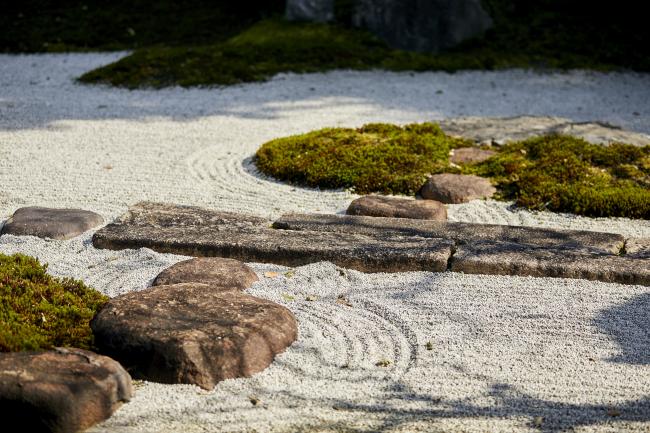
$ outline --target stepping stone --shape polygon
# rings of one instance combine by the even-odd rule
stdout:
[[[574,278],[628,284],[650,285],[650,259],[636,259],[614,255],[604,255],[590,254],[580,251],[534,248],[525,245],[502,242],[480,242],[472,244],[459,245],[451,261],[451,271],[456,272],[462,272],[472,274],[488,274],[545,277]]]
[[[237,287],[225,292],[222,287],[196,283],[152,287],[138,292],[133,292],[111,299],[91,322],[96,344],[100,349],[121,362],[133,376],[156,382],[194,384],[206,389],[212,389],[218,382],[226,379],[250,376],[265,369],[277,354],[285,350],[297,337],[297,325],[293,314],[283,306],[242,293]]]
[[[398,218],[421,219],[444,221],[447,219],[447,214],[446,207],[440,202],[433,200],[416,200],[376,195],[371,195],[358,198],[351,203],[347,210],[347,215],[361,215],[375,217],[389,217]]]
[[[104,219],[99,215],[93,212],[76,209],[59,209],[39,207],[26,207],[16,210],[12,217],[5,223],[0,234],[9,234],[17,236],[34,236],[42,238],[49,238],[59,240],[65,240],[73,238],[85,232],[102,224]]]
[[[626,240],[625,248],[627,257],[638,258],[643,258],[650,259],[650,238],[631,238]]]
[[[425,199],[436,200],[448,204],[465,203],[475,199],[489,198],[496,192],[496,188],[487,179],[472,175],[463,175],[446,173],[431,176],[423,186],[420,191],[420,195]]]
[[[423,220],[414,220],[387,218],[378,218],[359,216],[289,214],[281,217],[274,223],[275,227],[286,230],[330,232],[340,234],[361,234],[371,236],[379,234],[386,236],[437,238],[449,238],[460,244],[482,241],[492,241],[516,243],[542,248],[578,250],[602,254],[619,254],[626,238],[618,234],[584,231],[487,224],[480,224],[457,222],[443,222]]]
[[[478,143],[491,143],[504,144],[505,142],[522,140],[536,136],[551,134],[565,134],[585,139],[593,143],[604,144],[615,142],[623,142],[639,146],[650,145],[650,135],[624,130],[619,127],[602,122],[574,122],[569,119],[557,117],[537,116],[518,116],[516,117],[467,117],[443,120],[439,122],[441,128],[447,134],[471,139]]]
[[[4,353],[0,354],[0,411],[3,415],[2,423],[7,426],[20,426],[20,431],[31,432],[74,432],[84,430],[99,422],[109,418],[116,409],[133,396],[131,378],[119,363],[105,356],[101,356],[85,350],[68,348],[58,348],[53,351]]]
[[[180,283],[202,283],[211,285],[213,287],[222,287],[228,289],[236,288],[240,290],[245,290],[258,280],[256,273],[249,267],[240,261],[231,259],[209,257],[211,258],[196,258],[183,261],[176,264],[162,271],[153,282],[153,286],[177,284]]]
[[[321,261],[329,261],[339,266],[366,272],[437,271],[445,271],[454,241],[435,238],[423,239],[379,234],[370,235],[276,230],[272,228],[269,220],[230,212],[211,211],[195,207],[143,203],[131,207],[129,212],[117,221],[102,228],[93,235],[93,244],[96,248],[117,249],[149,248],[157,251],[184,255],[231,258],[247,262],[271,263],[294,267]]]
[[[451,163],[458,164],[467,164],[483,162],[498,153],[492,150],[481,149],[477,147],[468,147],[466,148],[462,148],[454,149],[452,154],[449,159]]]

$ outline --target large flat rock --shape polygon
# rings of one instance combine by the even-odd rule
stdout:
[[[357,215],[377,217],[423,219],[441,221],[447,220],[447,212],[444,204],[434,200],[416,200],[404,198],[378,195],[368,195],[354,200],[349,206],[346,212],[349,215]]]
[[[108,418],[123,403],[129,400],[132,396],[131,378],[119,363],[107,357],[83,350],[59,348],[51,351],[4,353],[0,353],[0,413],[4,426],[12,431],[37,432],[55,432],[66,433],[80,431]]]
[[[121,362],[134,376],[157,382],[194,384],[210,390],[221,380],[249,376],[266,368],[277,354],[285,350],[297,337],[297,325],[293,314],[283,306],[242,293],[236,288],[225,292],[223,288],[197,283],[188,283],[154,287],[113,298],[91,321],[96,345],[103,351]]]
[[[451,271],[478,274],[514,275],[525,276],[570,278],[629,284],[650,285],[650,259],[636,259],[623,256],[599,254],[590,254],[584,251],[537,248],[531,248],[525,245],[503,242],[479,242],[465,245],[459,245],[451,261]]]
[[[586,231],[549,229],[532,227],[466,223],[356,216],[289,214],[283,216],[274,222],[274,226],[285,230],[330,232],[339,234],[350,233],[369,235],[382,233],[386,236],[411,236],[429,238],[444,238],[451,239],[459,243],[470,243],[478,241],[493,241],[523,244],[537,247],[579,250],[615,254],[619,253],[625,241],[623,235]]]
[[[650,238],[631,238],[626,240],[625,248],[626,250],[626,256],[633,258],[643,258],[650,259]]]
[[[298,266],[320,261],[329,261],[340,266],[367,272],[432,271],[445,271],[454,241],[434,238],[420,239],[376,232],[372,235],[318,231],[301,231],[272,229],[269,222],[261,218],[225,212],[211,211],[190,207],[145,203],[133,206],[125,216],[95,233],[92,243],[98,248],[121,249],[146,247],[161,252],[198,256],[234,258],[241,261],[272,263],[290,266]]]
[[[9,234],[19,236],[32,236],[62,240],[70,239],[102,224],[104,220],[100,215],[90,211],[75,209],[64,209],[48,208],[31,206],[18,209],[4,225],[1,230],[1,234]]]

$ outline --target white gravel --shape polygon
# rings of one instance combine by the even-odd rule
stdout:
[[[366,275],[321,263],[296,269],[294,277],[263,278],[249,292],[285,304],[296,313],[300,326],[300,339],[267,370],[249,379],[227,380],[208,393],[195,387],[139,383],[134,400],[92,431],[128,432],[219,431],[431,431],[460,432],[509,431],[541,431],[650,431],[650,295],[647,288],[574,280],[416,273]],[[124,53],[10,56],[0,55],[0,220],[25,204],[97,210],[109,220],[123,212],[128,205],[144,199],[248,212],[273,217],[288,211],[341,212],[355,196],[345,191],[329,192],[296,188],[258,176],[248,160],[260,144],[273,138],[333,125],[355,126],[374,121],[405,123],[460,116],[554,115],[579,121],[600,120],[650,134],[650,74],[544,73],[520,71],[445,73],[334,72],[325,74],[279,76],[267,83],[221,88],[132,91],[74,84],[73,78]],[[111,296],[146,287],[159,271],[183,258],[145,250],[103,251],[92,248],[90,233],[70,241],[50,241],[27,237],[1,236],[0,253],[30,253],[49,263],[52,274],[80,278]],[[621,219],[595,219],[511,210],[507,203],[477,201],[448,209],[451,220],[587,229],[650,237],[650,222]],[[271,265],[252,265],[261,277],[266,269],[285,270]],[[333,302],[340,293],[349,298],[352,308]],[[382,358],[392,362],[387,368],[374,365]],[[307,294],[318,296],[316,302],[305,301]],[[261,402],[252,406],[251,395]]]

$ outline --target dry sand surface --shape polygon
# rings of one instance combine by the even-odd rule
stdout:
[[[248,292],[284,304],[296,314],[300,338],[265,371],[249,379],[227,380],[209,392],[190,386],[137,383],[135,398],[92,432],[257,431],[416,431],[439,432],[532,431],[650,431],[650,292],[644,287],[575,280],[425,273],[363,274],[320,263],[291,270],[270,265],[251,264],[261,278]],[[342,71],[325,74],[278,76],[269,82],[225,88],[179,89],[134,91],[74,84],[73,77],[123,55],[115,54],[0,56],[0,221],[24,205],[82,208],[99,212],[109,221],[126,210],[128,205],[144,199],[251,213],[273,217],[288,211],[341,213],[355,196],[349,192],[308,190],[272,181],[257,174],[249,160],[259,145],[270,139],[327,126],[355,126],[374,121],[406,123],[460,116],[554,115],[579,121],[600,120],[650,134],[650,75],[584,73],[542,74],[522,71],[408,74]],[[145,288],[160,270],[184,258],[142,250],[109,251],[93,249],[89,233],[67,242],[8,236],[0,237],[0,253],[29,253],[50,264],[52,274],[80,278],[110,296]],[[479,201],[449,207],[450,220],[587,229],[650,237],[650,222],[621,219],[597,219],[513,210],[507,203]],[[281,273],[277,278],[263,277],[269,269]],[[349,301],[349,307],[335,301],[340,294]]]

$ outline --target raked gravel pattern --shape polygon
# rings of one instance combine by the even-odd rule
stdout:
[[[136,382],[135,398],[91,432],[193,432],[398,431],[455,432],[516,431],[637,432],[650,430],[650,295],[647,288],[578,280],[488,276],[418,272],[391,274],[366,274],[339,268],[325,262],[292,269],[272,265],[250,264],[261,279],[247,292],[283,304],[294,312],[299,324],[299,339],[266,370],[248,379],[226,380],[209,393],[194,386]],[[50,273],[82,279],[110,296],[147,287],[160,270],[186,258],[142,250],[109,251],[92,248],[90,233],[69,241],[49,241],[31,237],[0,236],[0,253],[28,253],[50,263]]]
[[[430,273],[364,274],[321,263],[293,269],[252,263],[261,279],[248,292],[284,304],[297,315],[300,338],[265,371],[251,378],[224,381],[209,393],[192,386],[137,382],[135,398],[92,432],[196,432],[394,431],[459,432],[513,431],[650,432],[650,295],[647,288],[577,280]],[[573,72],[544,74],[522,71],[439,73],[334,72],[325,74],[279,76],[268,82],[231,87],[132,91],[74,84],[73,77],[118,58],[125,53],[11,56],[0,55],[0,221],[22,205],[77,207],[99,212],[109,221],[140,200],[155,200],[277,217],[284,212],[342,212],[355,196],[349,192],[308,190],[272,181],[258,175],[249,160],[259,145],[270,139],[327,126],[355,126],[376,121],[405,123],[461,116],[554,115],[579,121],[600,120],[650,134],[650,75]],[[79,278],[110,296],[146,288],[162,269],[185,258],[144,249],[118,251],[96,250],[89,233],[67,242],[8,236],[0,236],[0,252],[32,254],[48,264],[52,274]],[[621,219],[596,219],[513,210],[506,202],[478,201],[449,207],[450,220],[611,231],[630,236],[650,236],[650,222]],[[267,271],[279,272],[276,278],[265,277]]]

